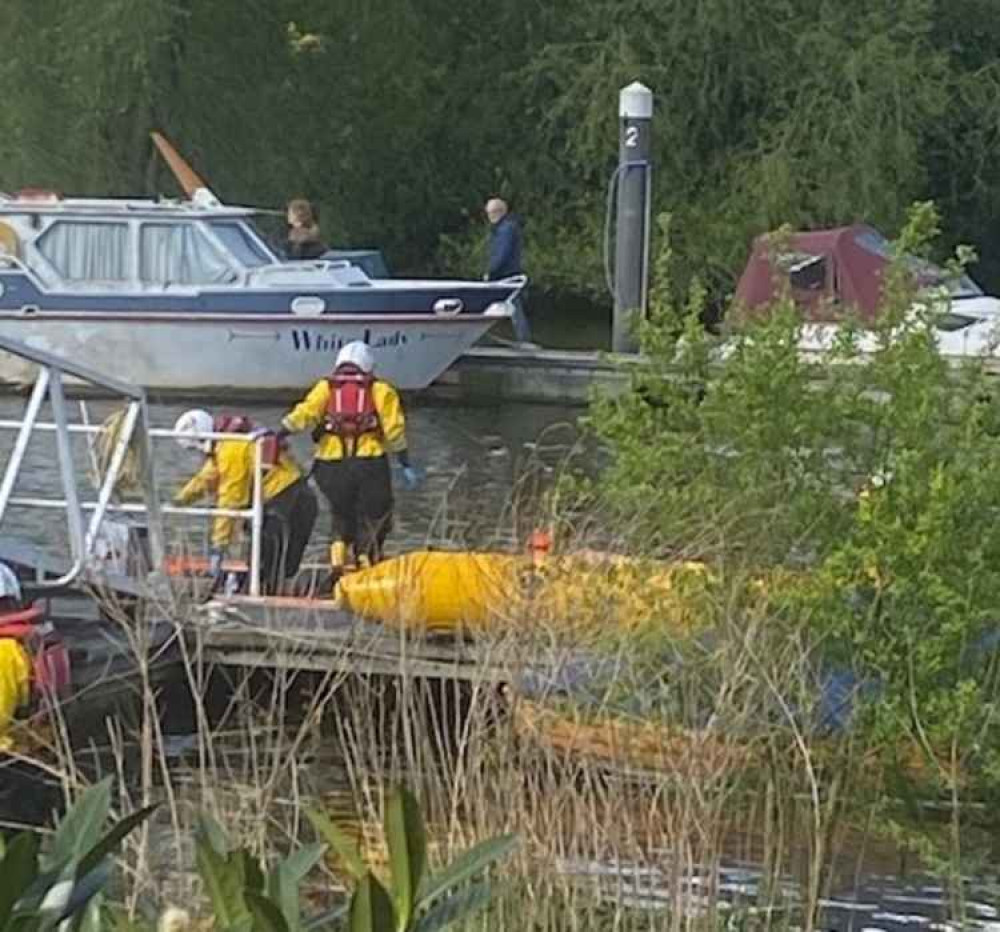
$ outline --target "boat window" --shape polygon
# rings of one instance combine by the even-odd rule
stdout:
[[[37,249],[65,282],[119,282],[128,278],[129,239],[127,225],[123,223],[106,223],[67,221],[56,221],[37,240]]]
[[[965,328],[977,322],[978,318],[956,313],[943,313],[934,319],[934,323],[936,328],[943,331],[954,332]]]
[[[888,260],[892,258],[891,246],[888,240],[875,230],[867,230],[855,235],[855,243],[866,251],[881,258]]]
[[[205,285],[226,283],[235,280],[236,274],[219,250],[197,226],[191,223],[151,223],[142,225],[140,242],[140,276],[143,282],[154,284]]]
[[[979,285],[968,275],[949,276],[944,269],[928,261],[915,256],[907,256],[905,261],[907,266],[916,277],[921,287],[945,287],[952,298],[980,297],[984,294]],[[892,259],[891,243],[875,231],[866,231],[855,235],[855,243],[868,252],[888,261]]]
[[[789,266],[789,280],[793,289],[808,291],[822,291],[826,283],[826,264],[824,256],[809,256]]]
[[[211,221],[209,225],[225,246],[243,266],[252,268],[272,264],[275,258],[251,235],[242,223],[230,221]]]

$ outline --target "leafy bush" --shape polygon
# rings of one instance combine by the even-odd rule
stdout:
[[[219,825],[203,817],[197,840],[197,866],[211,904],[214,928],[222,932],[302,932],[347,927],[356,932],[436,932],[488,905],[493,892],[488,880],[473,881],[515,845],[515,838],[507,836],[485,842],[467,851],[435,877],[426,875],[426,830],[416,802],[410,791],[400,788],[386,800],[385,831],[389,854],[390,878],[385,884],[366,866],[353,840],[318,811],[308,815],[319,834],[339,856],[356,885],[348,905],[317,916],[306,917],[301,914],[299,886],[320,860],[327,847],[320,842],[297,850],[268,873],[247,848],[231,849]]]
[[[154,806],[139,810],[115,823],[109,832],[103,833],[110,813],[111,782],[110,777],[84,792],[61,820],[52,836],[43,844],[37,833],[23,832],[0,846],[0,932],[38,932],[58,927],[71,929],[98,928],[101,895],[111,875],[112,857],[124,838],[154,812]]]
[[[736,588],[764,578],[773,631],[801,634],[821,663],[850,667],[880,700],[867,705],[869,723],[885,738],[910,737],[933,762],[949,747],[950,768],[932,771],[953,782],[956,770],[976,762],[993,769],[1000,736],[995,718],[997,607],[1000,603],[1000,487],[995,472],[1000,453],[993,386],[981,361],[952,365],[938,353],[932,327],[939,308],[933,300],[916,304],[905,261],[896,261],[888,275],[881,316],[871,335],[848,323],[823,357],[807,357],[797,348],[804,325],[788,299],[779,300],[768,315],[716,340],[697,324],[702,295],[696,287],[683,309],[662,298],[642,336],[649,363],[639,367],[625,396],[596,402],[589,416],[590,431],[605,445],[611,465],[589,492],[611,512],[607,523],[622,529],[636,552],[705,557]],[[927,204],[916,206],[895,247],[898,256],[925,253],[937,232],[937,213]]]
[[[210,818],[203,816],[196,844],[198,870],[211,904],[215,928],[222,932],[250,932],[255,929],[264,932],[297,932],[328,927],[341,912],[306,918],[301,915],[299,888],[306,875],[319,863],[325,849],[323,844],[314,844],[301,848],[280,862],[268,873],[247,848],[231,849],[221,828]]]
[[[384,884],[365,864],[353,840],[320,813],[311,813],[310,818],[317,830],[338,854],[357,885],[350,901],[350,929],[356,932],[437,932],[487,906],[494,893],[489,880],[476,880],[491,864],[511,851],[516,844],[516,837],[508,835],[485,841],[465,852],[436,875],[427,876],[426,833],[417,802],[409,791],[400,787],[389,798],[386,805],[384,829],[389,855],[390,877]]]

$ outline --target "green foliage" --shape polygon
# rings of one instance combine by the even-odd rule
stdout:
[[[1000,169],[990,155],[1000,108],[999,28],[985,0],[854,0],[820,6],[800,0],[703,0],[694,7],[685,0],[592,0],[559,6],[516,0],[502,4],[457,4],[436,0],[351,0],[341,3],[211,4],[182,0],[96,0],[83,6],[47,0],[7,0],[0,11],[2,33],[12,38],[0,67],[5,93],[0,104],[0,152],[6,189],[33,184],[86,193],[178,193],[148,144],[149,129],[166,131],[225,198],[276,207],[293,195],[309,196],[320,205],[325,235],[336,244],[385,246],[394,267],[482,272],[483,201],[491,192],[507,196],[526,220],[527,268],[540,288],[605,297],[602,248],[606,187],[617,149],[616,98],[619,88],[639,76],[657,92],[653,148],[656,205],[676,215],[677,295],[698,274],[716,300],[732,285],[752,235],[779,225],[835,224],[861,218],[895,229],[914,197],[935,197],[952,219],[946,238],[975,240],[999,276],[992,219],[998,205]]]
[[[696,286],[683,308],[661,301],[642,336],[649,363],[636,369],[630,390],[622,397],[598,401],[590,414],[591,429],[608,450],[611,464],[591,492],[611,510],[613,526],[628,528],[638,552],[703,556],[734,590],[764,580],[773,629],[799,632],[822,662],[853,668],[874,684],[879,700],[868,707],[870,725],[891,745],[908,736],[927,754],[930,775],[949,785],[976,762],[984,775],[1000,743],[995,713],[997,695],[996,606],[1000,601],[1000,489],[994,469],[1000,455],[995,390],[980,361],[953,368],[938,353],[932,327],[938,309],[935,300],[914,301],[911,257],[926,254],[940,225],[933,207],[919,203],[896,245],[896,258],[886,282],[882,315],[872,332],[846,324],[825,353],[811,356],[798,351],[804,325],[787,299],[779,300],[768,315],[716,340],[696,325],[702,297]],[[958,763],[939,768],[938,753],[954,744]]]
[[[101,894],[111,874],[111,859],[125,837],[152,814],[154,806],[138,810],[114,824],[109,832],[103,832],[109,818],[111,783],[110,778],[86,790],[68,811],[44,846],[34,834],[24,831],[3,847],[0,863],[0,932],[32,932],[60,927],[74,929],[97,928]]]
[[[211,905],[216,928],[230,932],[303,932],[308,929],[321,928],[333,920],[331,916],[304,918],[301,913],[299,889],[303,880],[321,859],[326,846],[317,844],[302,848],[281,861],[266,875],[259,862],[247,848],[231,849],[221,828],[210,817],[202,816],[196,846],[197,867]]]
[[[350,932],[436,932],[464,919],[487,906],[493,894],[488,881],[469,883],[515,847],[517,838],[509,835],[485,841],[466,851],[436,876],[426,875],[426,832],[417,802],[409,790],[400,787],[387,799],[384,830],[389,852],[390,878],[387,886],[367,869],[354,842],[319,812],[308,814],[318,832],[340,856],[346,868],[357,883],[350,905]]]
[[[310,821],[326,844],[314,844],[292,853],[267,874],[247,848],[231,849],[221,828],[212,820],[203,816],[197,838],[197,866],[212,908],[215,927],[222,932],[302,932],[335,927],[345,913],[350,932],[435,932],[465,918],[488,905],[492,891],[486,880],[469,884],[514,847],[515,839],[508,835],[471,848],[437,876],[426,875],[426,832],[417,802],[410,792],[400,788],[387,799],[384,830],[389,851],[390,881],[385,885],[365,864],[355,843],[321,812],[308,812]],[[308,918],[301,915],[299,888],[303,880],[319,861],[327,844],[338,856],[356,884],[347,909]]]

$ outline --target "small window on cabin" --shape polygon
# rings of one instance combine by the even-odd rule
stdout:
[[[954,332],[968,327],[976,323],[979,319],[958,313],[950,313],[946,312],[938,316],[935,320],[935,325],[937,329],[949,332]]]
[[[128,278],[128,261],[129,245],[128,226],[123,223],[101,223],[58,220],[38,239],[37,247],[42,255],[53,267],[63,281],[77,283],[121,282]]]
[[[248,268],[254,268],[274,263],[274,259],[256,239],[251,235],[243,224],[235,221],[212,221],[209,225],[225,246],[242,265]]]
[[[224,284],[235,280],[236,274],[223,255],[201,230],[193,223],[151,223],[142,225],[140,237],[140,277],[143,283],[158,285],[211,285]]]
[[[825,256],[810,256],[790,266],[788,271],[790,283],[793,289],[802,291],[819,292],[824,290],[827,277]]]

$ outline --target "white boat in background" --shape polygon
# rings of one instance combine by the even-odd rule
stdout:
[[[758,239],[737,288],[734,300],[741,313],[762,314],[784,288],[804,315],[800,343],[802,351],[820,353],[829,351],[848,316],[863,325],[873,323],[880,309],[884,274],[891,257],[889,243],[873,228],[860,224],[849,227],[789,234],[776,249],[766,236]],[[920,292],[911,313],[934,312],[925,316],[934,329],[934,335],[942,356],[950,358],[1000,358],[1000,299],[986,295],[967,274],[955,278],[932,264],[914,258],[909,261]],[[872,353],[878,346],[874,330],[859,330],[859,350]]]
[[[421,279],[372,279],[350,261],[281,261],[253,227],[254,209],[223,205],[204,187],[187,200],[65,199],[50,192],[30,191],[0,198],[0,335],[101,370],[115,377],[164,393],[295,391],[329,372],[338,350],[346,341],[363,340],[373,348],[378,374],[405,389],[425,388],[501,319],[511,315],[511,302],[527,283],[523,276],[497,282]],[[0,382],[23,384],[33,381],[34,372],[26,362],[0,356]]]

